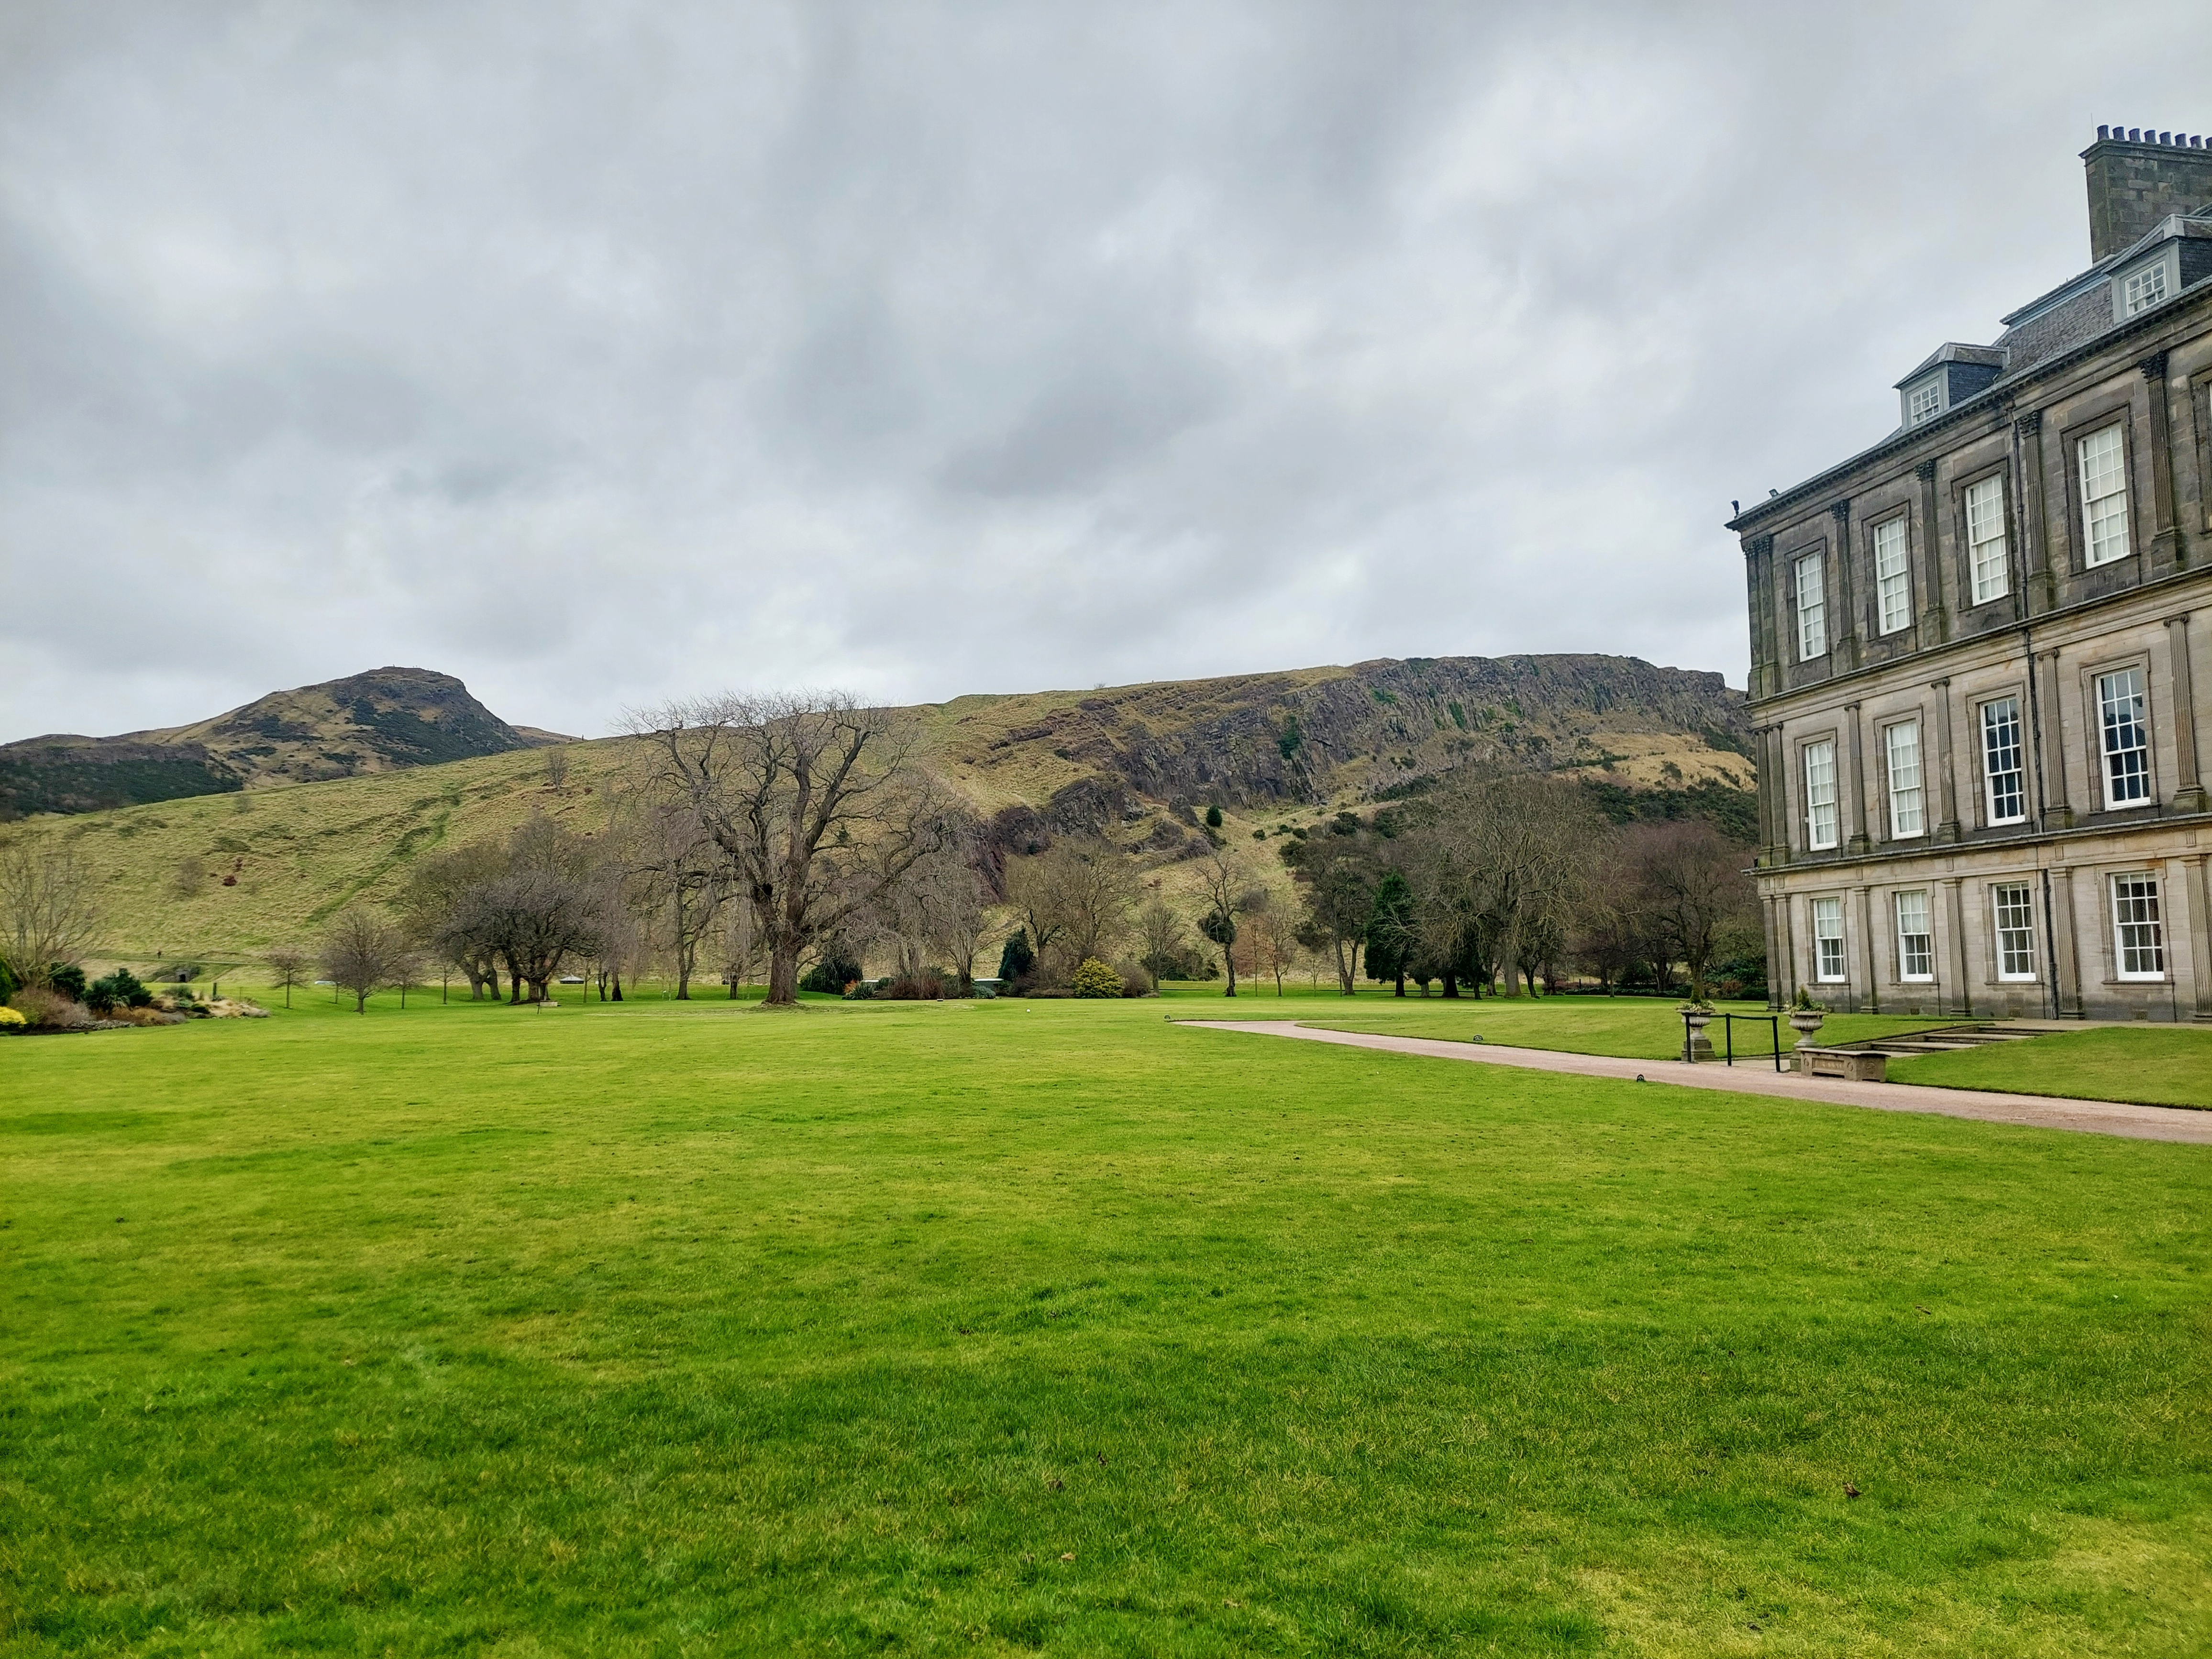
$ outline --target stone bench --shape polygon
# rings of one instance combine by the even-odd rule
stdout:
[[[1887,1054],[1878,1052],[1850,1048],[1799,1048],[1793,1050],[1793,1070],[1808,1075],[1879,1082],[1886,1081]]]

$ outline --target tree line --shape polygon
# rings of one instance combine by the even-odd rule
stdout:
[[[472,997],[542,1002],[565,971],[584,968],[605,999],[650,966],[666,970],[679,1000],[710,975],[730,988],[765,981],[769,1006],[789,1006],[801,989],[849,990],[872,958],[893,969],[878,995],[967,994],[994,945],[998,981],[1018,991],[1141,994],[1160,980],[1225,976],[1225,991],[1304,969],[1325,972],[1349,995],[1362,978],[1457,996],[1586,975],[1606,985],[1670,981],[1678,969],[1702,998],[1716,963],[1737,959],[1744,977],[1764,973],[1746,849],[1701,820],[1609,826],[1571,782],[1545,775],[1462,773],[1415,800],[1277,831],[1272,881],[1260,846],[1228,843],[1218,805],[1173,861],[1190,866],[1180,903],[1164,896],[1158,868],[1106,837],[978,821],[919,760],[914,717],[836,696],[723,697],[672,703],[632,716],[629,758],[609,790],[610,820],[589,835],[537,815],[501,836],[418,858],[394,904],[341,912],[314,946],[272,948],[266,960],[285,994],[318,973],[365,1006],[374,990],[458,975]],[[99,919],[89,880],[65,848],[38,854],[19,842],[0,872],[8,933],[0,957],[29,983],[82,951]]]
[[[1324,957],[1346,995],[1362,974],[1404,994],[1407,982],[1438,983],[1444,997],[1553,984],[1567,973],[1584,974],[1606,988],[1639,980],[1668,988],[1679,969],[1693,999],[1705,999],[1716,963],[1731,960],[1765,978],[1749,849],[1702,819],[1609,825],[1572,781],[1546,774],[1486,775],[1468,770],[1413,805],[1364,819],[1341,812],[1323,829],[1295,836],[1281,850],[1301,896],[1297,942]]]

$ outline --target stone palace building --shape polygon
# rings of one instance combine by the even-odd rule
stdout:
[[[2199,137],[2100,128],[2087,167],[2092,264],[2009,315],[1992,344],[1944,344],[1899,382],[1899,428],[1872,447],[1732,520],[1746,553],[1762,841],[1757,870],[1777,1004],[1804,988],[1830,1008],[1990,1016],[2212,1020],[2212,936],[2206,869],[2212,838],[2200,729],[2212,720],[2212,149]]]

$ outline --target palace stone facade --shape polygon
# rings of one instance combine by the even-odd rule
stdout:
[[[1747,574],[1762,845],[1756,862],[1776,1003],[1804,988],[1834,1009],[1993,1016],[2212,1020],[2212,918],[2207,915],[2212,813],[2203,772],[2212,676],[2212,152],[2200,137],[2100,129],[2087,163],[2093,264],[2009,316],[1992,345],[1946,344],[1899,382],[1899,428],[1856,458],[1737,514]]]

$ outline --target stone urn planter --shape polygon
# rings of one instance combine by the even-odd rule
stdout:
[[[1686,1035],[1682,1058],[1687,1062],[1710,1059],[1714,1049],[1705,1030],[1715,1017],[1714,1010],[1688,1004],[1680,1009],[1686,1024]]]
[[[1788,1014],[1789,1023],[1799,1035],[1799,1041],[1796,1046],[1800,1048],[1809,1048],[1815,1046],[1814,1039],[1825,1021],[1825,1010],[1796,1009]]]

